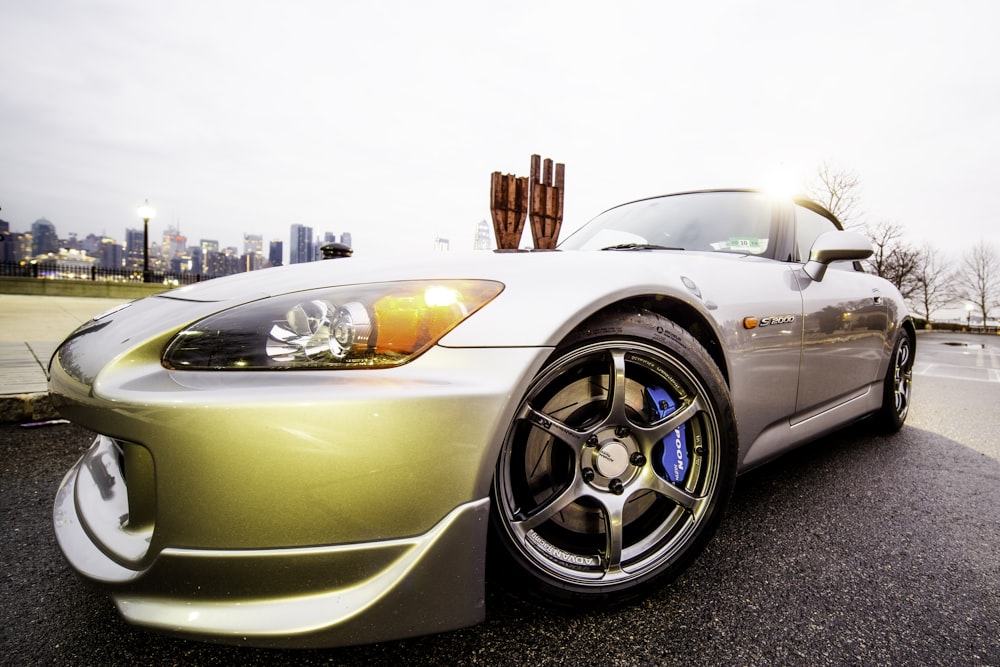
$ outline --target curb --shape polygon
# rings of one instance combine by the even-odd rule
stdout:
[[[53,406],[47,391],[22,394],[4,395],[0,396],[0,424],[6,424],[38,421],[56,418],[60,416]]]

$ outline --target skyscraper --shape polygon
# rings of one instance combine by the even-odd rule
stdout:
[[[124,262],[123,248],[112,239],[107,237],[100,238],[100,244],[98,248],[99,265],[103,268],[108,269],[121,269]]]
[[[9,231],[9,222],[0,219],[0,262],[13,262],[14,246],[12,236]]]
[[[474,250],[488,250],[492,248],[493,242],[490,226],[487,221],[484,219],[478,223],[477,228],[474,245]]]
[[[269,252],[269,263],[273,266],[281,266],[283,263],[283,242],[278,239],[270,241]]]
[[[125,249],[126,255],[125,259],[126,263],[126,267],[139,269],[143,268],[144,254],[143,250],[144,236],[142,229],[126,229],[126,234]]]
[[[289,263],[292,264],[308,262],[314,259],[314,250],[313,231],[312,227],[296,224],[291,225],[291,232],[289,256]]]
[[[178,259],[184,256],[187,250],[187,240],[185,236],[181,234],[178,225],[169,225],[163,233],[163,239],[162,254],[169,267],[172,260]],[[151,257],[154,253],[150,252]]]
[[[244,254],[262,254],[263,248],[263,244],[262,235],[258,234],[244,234]]]
[[[198,274],[204,273],[205,268],[205,254],[202,247],[200,245],[196,246],[190,246],[188,253],[191,259],[191,272]]]
[[[42,218],[35,221],[32,225],[31,231],[32,237],[32,254],[35,256],[58,252],[59,246],[59,242],[54,224],[46,219]]]
[[[203,267],[204,272],[214,275],[224,275],[225,267],[224,261],[220,260],[220,248],[218,240],[208,239],[201,239],[200,243]]]

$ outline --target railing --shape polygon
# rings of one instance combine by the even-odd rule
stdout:
[[[33,263],[22,263],[0,262],[0,277],[15,277],[57,280],[82,280],[98,282],[131,283],[151,283],[177,285],[184,285],[208,280],[219,276],[206,274],[174,273],[151,271],[145,277],[142,269],[110,269],[93,266],[86,266],[45,262]]]

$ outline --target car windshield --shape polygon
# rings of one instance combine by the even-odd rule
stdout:
[[[653,248],[657,247],[690,250],[734,252],[758,255],[766,255],[771,237],[772,217],[771,201],[765,194],[753,192],[724,191],[679,194],[641,200],[610,209],[592,220],[562,242],[559,249],[583,250]]]

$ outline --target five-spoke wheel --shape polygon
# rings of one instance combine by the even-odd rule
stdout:
[[[610,330],[603,322],[582,332],[567,344],[537,377],[522,400],[506,436],[494,479],[494,528],[524,580],[555,597],[590,598],[632,593],[639,583],[674,578],[712,534],[733,483],[736,445],[730,404],[724,380],[705,350],[689,335],[674,324],[643,310],[617,316],[613,335],[592,335]]]

